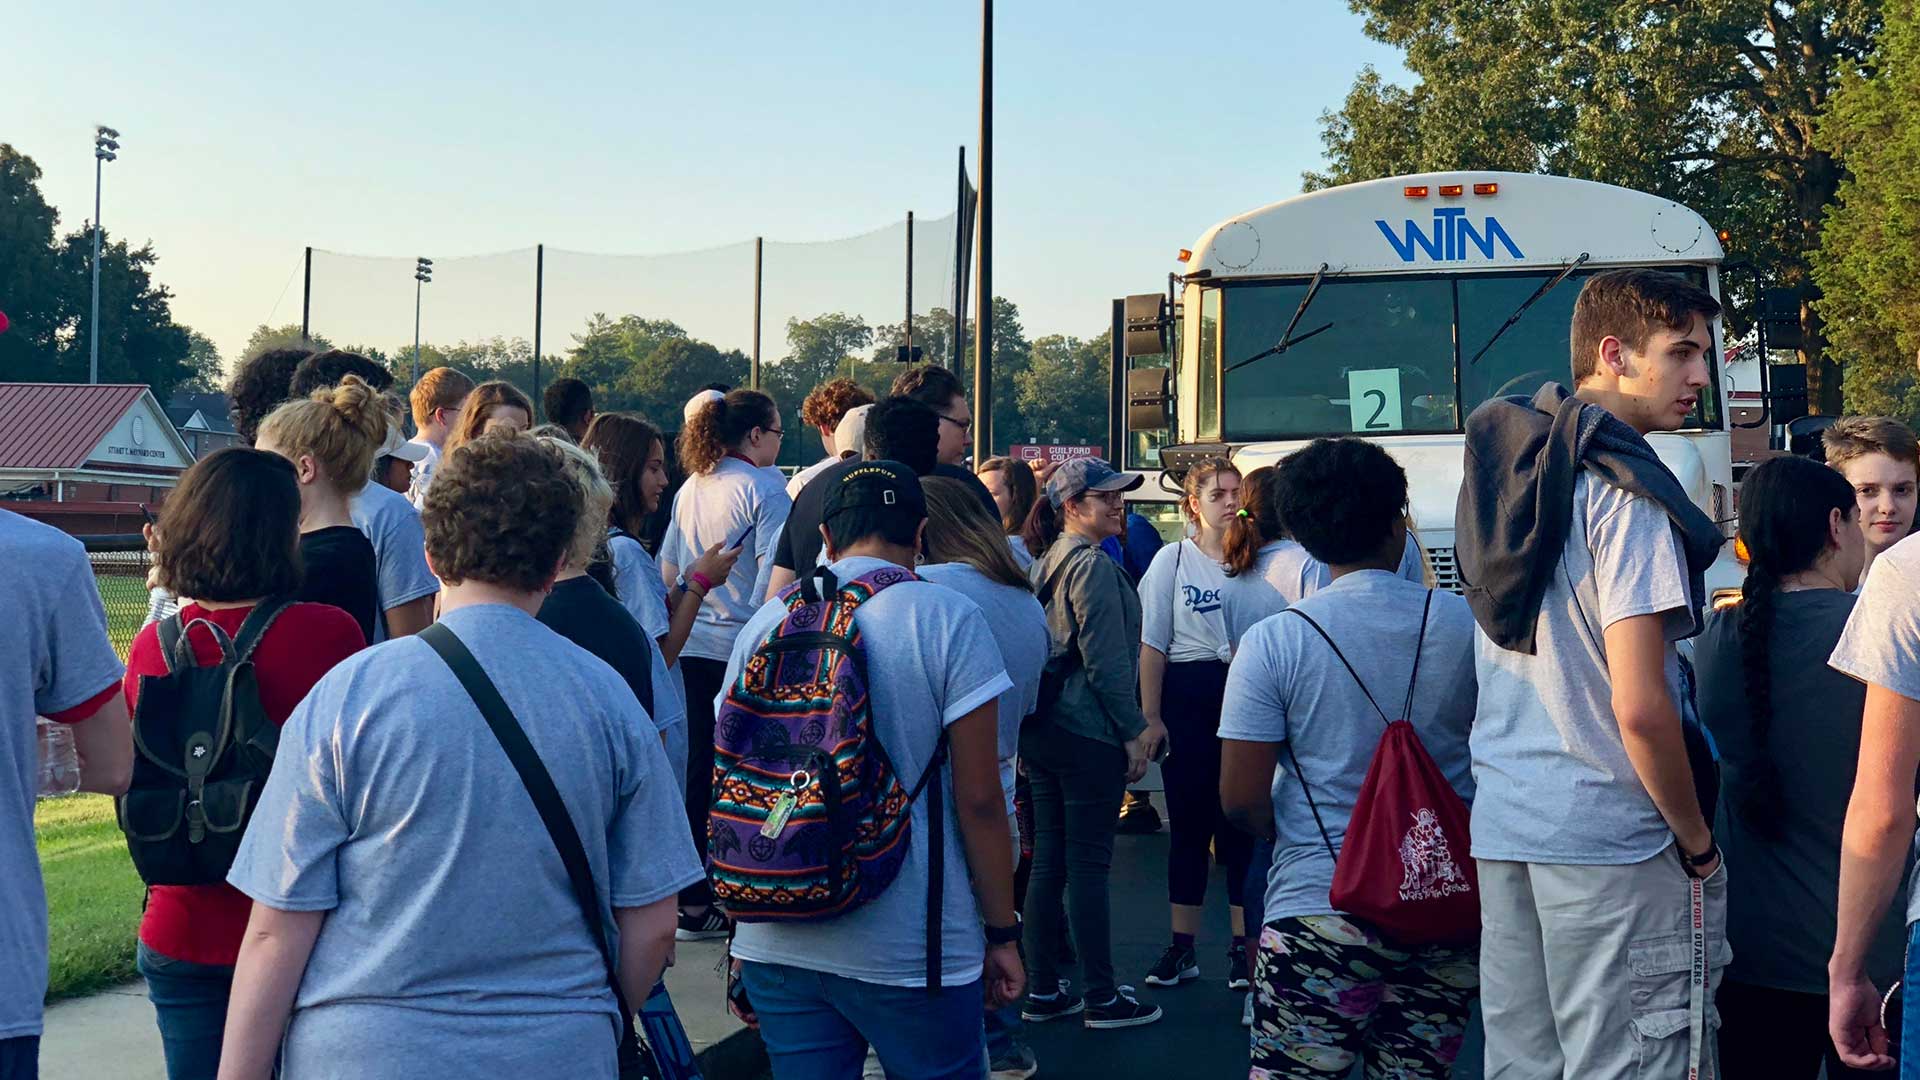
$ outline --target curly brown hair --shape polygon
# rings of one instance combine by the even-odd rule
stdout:
[[[552,581],[573,540],[583,504],[581,489],[568,475],[561,450],[527,437],[496,435],[473,439],[449,453],[435,472],[422,512],[427,554],[438,577],[451,586],[471,580],[523,592],[537,592]]]
[[[806,396],[801,405],[800,416],[805,425],[818,429],[824,428],[831,432],[852,408],[874,403],[875,397],[873,393],[852,380],[842,377],[820,384]]]
[[[300,498],[293,464],[280,455],[250,448],[230,447],[213,452],[189,468],[164,503],[156,527],[159,538],[155,559],[154,583],[183,599],[229,602],[284,595],[298,591],[304,574],[299,548]]]
[[[764,393],[748,389],[735,389],[718,401],[709,402],[685,424],[679,436],[679,461],[690,475],[710,473],[729,452],[747,439],[755,429],[772,430],[779,424],[779,415],[773,399]]]

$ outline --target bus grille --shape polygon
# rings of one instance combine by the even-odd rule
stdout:
[[[1428,548],[1425,552],[1435,580],[1435,586],[1455,593],[1463,592],[1460,581],[1453,548]]]

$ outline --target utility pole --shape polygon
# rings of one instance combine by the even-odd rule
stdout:
[[[982,0],[981,85],[978,209],[979,230],[974,381],[974,436],[973,459],[975,463],[986,460],[993,453],[992,350],[993,293],[991,276],[992,254],[992,145],[993,0]]]
[[[100,293],[100,266],[102,239],[101,224],[101,194],[104,162],[116,160],[119,134],[115,129],[97,124],[95,143],[96,173],[96,202],[93,226],[92,261],[92,291],[89,341],[90,351],[89,384],[99,383]]]

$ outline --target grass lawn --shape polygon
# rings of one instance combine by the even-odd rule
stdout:
[[[89,993],[133,978],[137,926],[141,915],[144,888],[128,857],[123,836],[117,826],[112,799],[102,796],[82,795],[37,801],[35,814],[36,840],[46,885],[50,928],[50,969],[49,1000]]]
[[[106,611],[109,636],[114,648],[124,660],[131,642],[143,624],[149,601],[144,579],[140,576],[113,574],[96,574],[96,579]]]

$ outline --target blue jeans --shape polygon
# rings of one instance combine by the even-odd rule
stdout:
[[[1902,1014],[1896,1024],[1893,1017],[1888,1017],[1890,1028],[1898,1032],[1897,1042],[1893,1049],[1898,1061],[1898,1073],[1901,1080],[1920,1080],[1920,1051],[1910,1054],[1903,1052],[1906,1047],[1920,1048],[1920,921],[1908,925],[1906,957],[1902,984],[1889,1009],[1899,1008]],[[1916,1002],[1916,1008],[1905,1008],[1906,1002]]]
[[[985,1039],[990,1058],[998,1058],[1011,1053],[1019,1043],[1023,1028],[1020,1003],[1016,1002],[996,1010],[986,1011],[985,1016]]]
[[[216,1080],[234,970],[231,966],[204,965],[166,957],[142,943],[137,946],[136,968],[146,981],[162,1039],[164,1059],[169,1080]]]
[[[38,1056],[40,1035],[0,1039],[0,1080],[38,1080]]]
[[[790,966],[745,961],[741,973],[777,1080],[859,1080],[868,1045],[872,1045],[890,1080],[984,1080],[986,1073],[982,986],[979,981],[930,993],[924,988],[883,986]]]

